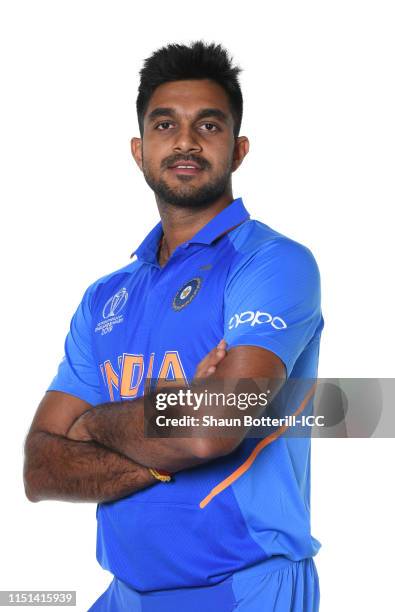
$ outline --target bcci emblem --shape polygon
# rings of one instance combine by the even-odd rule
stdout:
[[[172,305],[174,310],[178,311],[182,309],[189,304],[195,297],[199,291],[202,283],[202,278],[196,277],[184,284],[182,288],[178,290],[173,300]]]
[[[126,289],[127,288],[123,288],[109,299],[104,306],[102,313],[104,319],[108,319],[110,317],[114,317],[124,306],[128,298],[128,293]]]

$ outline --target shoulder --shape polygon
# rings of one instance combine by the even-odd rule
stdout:
[[[118,291],[126,291],[122,284],[128,284],[130,276],[134,275],[143,263],[136,260],[119,269],[98,278],[87,287],[82,300],[91,309],[93,308],[96,300],[107,294],[109,295]]]
[[[242,274],[266,273],[270,275],[277,273],[287,276],[311,276],[319,279],[319,271],[317,262],[311,250],[305,245],[279,232],[259,221],[250,220],[240,226],[240,232],[231,232],[229,237],[233,244],[235,252],[228,280],[230,282]]]

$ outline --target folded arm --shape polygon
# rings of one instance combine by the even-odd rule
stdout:
[[[67,436],[75,440],[94,441],[119,452],[142,465],[151,466],[173,472],[191,467],[231,453],[240,443],[247,432],[241,428],[234,435],[224,437],[152,438],[144,436],[144,398],[133,400],[99,405],[81,415],[67,432]],[[223,354],[210,378],[233,380],[258,378],[273,381],[273,396],[285,378],[285,368],[281,360],[273,353],[262,348],[254,346],[238,346]],[[204,391],[207,387],[209,379],[202,379],[200,383],[194,385],[194,392]],[[213,408],[203,404],[199,411],[199,415],[210,414]],[[175,406],[172,410],[180,415],[185,414],[185,406]]]
[[[90,404],[66,393],[50,391],[45,395],[38,408],[25,442],[24,483],[26,494],[29,500],[35,502],[48,499],[78,502],[101,502],[112,501],[135,492],[157,482],[147,469],[128,458],[93,441],[88,442],[74,441],[66,438],[66,431],[79,415],[93,408]]]

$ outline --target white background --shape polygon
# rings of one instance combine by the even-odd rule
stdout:
[[[1,1],[0,28],[0,103],[2,274],[1,321],[2,351],[0,589],[77,589],[78,610],[86,611],[111,580],[95,561],[95,505],[54,502],[29,503],[22,487],[23,440],[39,401],[56,370],[69,322],[86,286],[99,277],[128,263],[129,254],[158,219],[154,198],[129,154],[129,137],[138,134],[134,106],[142,60],[162,44],[200,39],[223,43],[244,70],[241,77],[246,109],[241,133],[250,137],[251,151],[234,178],[234,197],[242,196],[252,215],[311,248],[321,269],[325,327],[321,344],[320,375],[324,377],[392,377],[394,336],[393,243],[395,108],[394,71],[394,6],[392,2],[335,0],[328,2],[217,2],[179,3],[84,0]],[[393,552],[394,547],[393,440],[313,440],[312,509],[313,534],[323,543],[316,560],[321,582],[322,612],[393,611]]]

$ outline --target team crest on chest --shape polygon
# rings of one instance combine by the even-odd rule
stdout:
[[[173,299],[172,306],[174,310],[178,311],[182,309],[188,305],[195,298],[201,287],[202,281],[202,277],[195,277],[184,284],[177,292]]]

